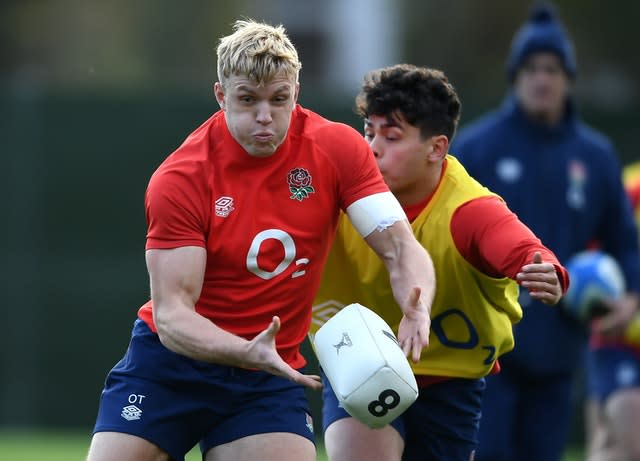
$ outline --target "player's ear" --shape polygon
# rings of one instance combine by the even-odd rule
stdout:
[[[220,82],[216,82],[214,85],[214,95],[215,97],[217,102],[222,110],[225,110],[225,97],[224,88]]]
[[[446,155],[448,151],[449,142],[447,136],[443,135],[436,135],[429,138],[428,142],[429,144],[427,148],[427,157],[429,161],[436,162],[442,160]]]

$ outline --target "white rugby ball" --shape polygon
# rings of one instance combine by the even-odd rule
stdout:
[[[354,303],[343,308],[320,328],[316,333],[313,340],[314,346],[319,362],[331,385],[342,407],[352,416],[368,426],[374,428],[382,427],[402,414],[418,397],[418,387],[409,363],[389,325],[377,314],[360,304]]]

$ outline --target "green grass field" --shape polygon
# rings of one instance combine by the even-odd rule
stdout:
[[[56,432],[52,431],[42,432],[27,432],[5,431],[0,430],[0,458],[4,461],[39,461],[43,459],[50,461],[84,461],[90,438],[90,432]],[[582,461],[584,458],[581,452],[577,450],[573,450],[566,455],[563,461]],[[189,453],[186,459],[188,461],[200,461],[200,454],[196,448]],[[317,460],[322,461],[326,460],[323,452],[319,452]]]

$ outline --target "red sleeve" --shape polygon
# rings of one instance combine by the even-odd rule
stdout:
[[[568,274],[565,268],[561,266],[554,253],[546,247],[542,243],[525,224],[521,222],[502,200],[493,195],[472,200],[459,207],[454,214],[451,223],[451,232],[456,246],[463,257],[478,270],[492,277],[508,277],[515,280],[523,265],[531,263],[534,252],[539,251],[544,262],[551,262],[555,268],[565,293],[568,286]]]
[[[205,238],[208,220],[207,214],[204,202],[206,198],[198,175],[176,168],[161,168],[151,178],[145,195],[146,216],[148,229],[147,234],[146,249],[168,249],[186,246],[196,246],[205,247]]]
[[[389,190],[380,172],[371,149],[364,137],[354,129],[346,125],[338,123],[334,125],[330,133],[331,138],[327,138],[330,148],[338,150],[338,155],[332,157],[340,177],[340,186],[341,206],[344,210],[354,202],[364,197]]]

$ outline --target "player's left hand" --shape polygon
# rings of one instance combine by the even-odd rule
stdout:
[[[406,306],[403,310],[404,314],[400,322],[398,332],[398,341],[406,357],[410,357],[413,362],[417,363],[420,359],[422,349],[427,346],[429,342],[430,318],[428,309],[421,297],[421,291],[419,287],[414,287],[411,292],[407,301]]]
[[[535,252],[531,263],[523,266],[517,275],[516,279],[522,287],[527,289],[531,298],[538,300],[547,305],[553,305],[558,303],[562,297],[562,287],[554,266],[552,263],[544,263],[540,252]]]
[[[603,302],[607,308],[607,313],[593,321],[591,327],[594,332],[610,337],[622,336],[632,318],[635,314],[638,308],[639,300],[637,295],[628,293],[617,299],[604,300]]]

